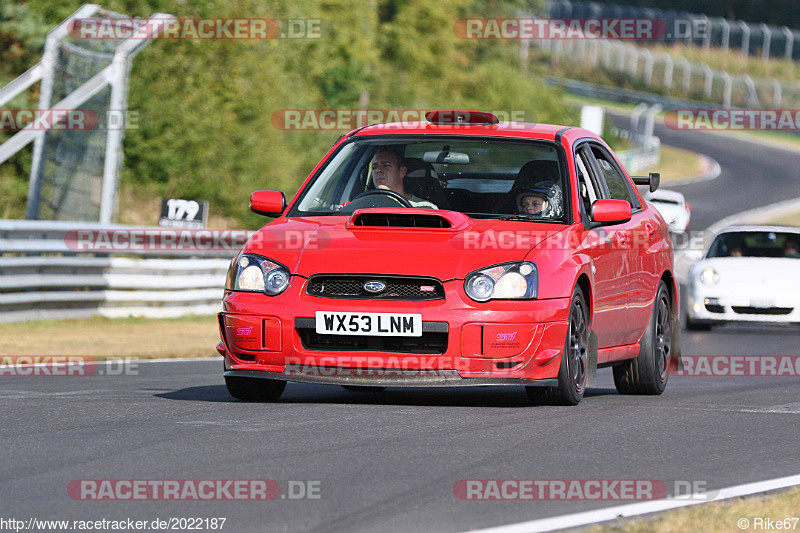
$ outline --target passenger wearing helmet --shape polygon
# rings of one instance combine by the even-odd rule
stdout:
[[[560,188],[557,183],[548,181],[538,183],[531,187],[523,190],[516,195],[517,213],[549,218],[557,218],[561,216],[561,197]]]
[[[518,200],[519,206],[518,206],[520,214],[540,215],[547,206],[547,199],[542,193],[538,193],[534,191],[524,192],[520,194]]]

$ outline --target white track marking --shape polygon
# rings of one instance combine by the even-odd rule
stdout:
[[[786,477],[757,482],[720,489],[714,497],[707,497],[700,493],[678,499],[668,499],[615,506],[608,508],[541,519],[478,530],[472,530],[471,533],[525,533],[544,532],[579,527],[612,520],[622,517],[631,517],[664,511],[704,503],[708,503],[766,492],[800,485],[800,475]]]

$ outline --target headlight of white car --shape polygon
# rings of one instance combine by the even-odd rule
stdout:
[[[466,293],[471,299],[482,302],[492,299],[533,299],[537,297],[538,291],[538,269],[534,263],[527,261],[500,264],[475,271],[466,276],[464,284]]]
[[[710,267],[705,267],[707,268],[703,269],[699,276],[700,281],[707,286],[712,286],[716,285],[719,281],[720,277],[719,273],[714,269]]]
[[[230,290],[252,292],[261,292],[273,296],[280,294],[287,288],[290,280],[290,273],[286,267],[263,257],[253,254],[241,254],[231,265],[227,274],[225,288]]]

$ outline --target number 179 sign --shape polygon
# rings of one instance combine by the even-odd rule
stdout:
[[[162,198],[161,214],[158,226],[194,229],[202,229],[206,227],[208,214],[208,202],[182,199],[170,199]]]

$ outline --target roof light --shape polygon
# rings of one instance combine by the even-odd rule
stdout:
[[[499,120],[497,116],[491,113],[480,111],[454,110],[437,110],[427,112],[425,115],[427,121],[432,124],[443,125],[491,125],[498,124]]]

